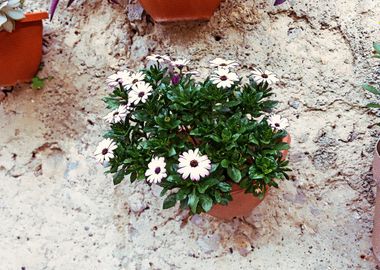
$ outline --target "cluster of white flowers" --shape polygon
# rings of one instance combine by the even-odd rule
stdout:
[[[228,60],[220,58],[216,58],[210,62],[210,66],[217,69],[210,75],[210,80],[219,88],[229,88],[240,80],[238,76],[232,69],[240,65],[236,61],[232,60]],[[254,81],[258,84],[263,83],[267,83],[268,85],[278,83],[278,79],[275,74],[267,70],[263,71],[259,68],[255,68],[252,72],[252,76]]]
[[[152,85],[145,82],[145,74],[141,72],[134,72],[125,70],[109,76],[106,81],[109,87],[114,88],[118,87],[123,88],[128,91],[128,104],[124,105],[120,105],[117,109],[111,112],[104,117],[105,121],[112,124],[123,122],[136,105],[140,103],[145,103],[153,91]],[[198,148],[182,153],[179,157],[178,172],[184,180],[189,178],[193,181],[198,181],[202,178],[206,177],[210,174],[211,166],[211,162],[206,155],[201,155]],[[210,81],[219,88],[229,88],[239,81],[239,76],[231,70],[239,65],[236,61],[219,58],[210,61],[210,66],[217,69],[210,76]],[[149,164],[145,175],[149,183],[159,183],[167,177],[166,163],[164,157],[153,157]],[[114,158],[114,151],[117,147],[116,143],[111,139],[105,139],[99,143],[94,155],[98,161],[103,164]],[[167,63],[176,68],[181,70],[189,64],[189,60],[183,59],[171,60],[169,56],[165,55],[157,55],[156,54],[146,57],[150,61],[154,61],[160,64]],[[255,69],[252,73],[254,81],[259,84],[265,82],[269,84],[276,83],[278,80],[274,74],[266,70]],[[268,124],[276,131],[285,129],[288,125],[288,120],[278,115],[271,115],[268,119]],[[253,119],[251,115],[247,113],[246,117],[250,120]],[[194,70],[187,73],[194,74]]]
[[[226,60],[221,58],[217,58],[211,61],[210,62],[210,66],[217,69],[211,74],[210,78],[211,82],[217,86],[219,88],[229,88],[239,81],[239,78],[237,74],[231,70],[239,65],[238,63],[232,60]]]
[[[209,175],[211,167],[211,162],[206,155],[201,155],[198,148],[194,150],[190,150],[187,152],[185,152],[179,156],[178,173],[181,174],[183,179],[189,178],[193,181],[200,181],[201,177],[205,177]],[[165,159],[162,157],[154,157],[148,165],[148,169],[145,174],[147,177],[147,181],[151,183],[160,183],[163,179],[167,177]]]

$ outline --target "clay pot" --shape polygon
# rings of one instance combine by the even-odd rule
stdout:
[[[230,220],[236,217],[245,217],[249,215],[252,211],[255,208],[262,202],[259,198],[250,193],[245,193],[245,190],[241,188],[238,184],[232,183],[232,189],[231,193],[232,197],[232,201],[229,202],[228,205],[224,205],[216,204],[212,208],[207,214],[221,219]],[[289,135],[282,140],[282,141],[290,144],[291,140]],[[287,150],[282,151],[283,157],[285,159],[289,151]]]
[[[221,0],[139,0],[141,4],[147,13],[157,22],[189,21],[194,20],[209,20],[212,16],[214,12],[220,4]]]
[[[374,224],[372,240],[373,250],[376,259],[378,264],[380,264],[380,153],[380,139],[376,144],[374,155],[372,171],[373,171],[373,177],[377,184],[377,188],[376,201],[375,207]]]
[[[42,53],[42,35],[43,29],[42,20],[48,18],[48,13],[44,12],[40,13],[32,13],[26,14],[24,19],[16,22],[15,30],[11,33],[4,31],[0,31],[0,86],[12,86],[19,82],[30,82],[37,72],[41,61]]]

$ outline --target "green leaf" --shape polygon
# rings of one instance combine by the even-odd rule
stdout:
[[[119,170],[115,175],[114,173],[113,180],[114,185],[117,185],[121,183],[124,178],[125,174],[124,170],[123,169]]]
[[[249,169],[249,172],[248,172],[250,179],[256,180],[264,178],[264,173],[263,175],[260,171],[259,173],[257,169],[255,166],[251,166]]]
[[[203,195],[201,198],[201,205],[204,211],[207,212],[211,209],[213,205],[213,201],[209,196]]]
[[[191,193],[188,197],[188,204],[190,207],[192,213],[196,213],[196,210],[199,202],[199,198],[196,194],[194,188],[192,195]]]
[[[36,90],[40,90],[44,88],[45,80],[45,78],[40,78],[37,76],[35,76],[32,80],[32,88]]]
[[[221,162],[221,166],[224,168],[228,168],[229,164],[229,161],[225,159],[224,158]]]
[[[177,197],[175,193],[168,195],[165,199],[163,203],[163,209],[167,209],[172,207],[175,206],[177,199]]]
[[[223,192],[227,192],[231,191],[232,188],[228,183],[224,182],[219,182],[218,186],[221,191]]]
[[[280,143],[276,145],[273,147],[273,149],[278,150],[288,150],[290,147],[291,146],[287,143]]]
[[[364,86],[363,84],[363,89],[364,89],[376,95],[380,95],[380,91],[375,87],[371,85],[367,84],[365,84]]]
[[[237,183],[241,180],[242,176],[240,170],[233,166],[232,167],[228,167],[227,172],[228,176],[231,177],[232,180]]]
[[[371,108],[380,108],[380,104],[372,103],[370,103],[366,105],[368,106],[366,107]]]
[[[172,157],[176,155],[177,154],[176,151],[174,147],[171,147],[168,153],[168,157]]]
[[[229,129],[225,128],[224,128],[222,132],[222,137],[223,141],[227,141],[231,139],[232,135],[231,131]]]
[[[374,42],[373,45],[374,49],[376,50],[377,54],[380,54],[380,43]]]

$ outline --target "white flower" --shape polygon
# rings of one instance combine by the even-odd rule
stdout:
[[[283,130],[290,125],[287,119],[285,118],[283,118],[279,115],[273,115],[269,117],[268,122],[273,129],[278,130]]]
[[[206,155],[201,156],[198,149],[193,150],[186,152],[179,156],[179,167],[178,171],[182,176],[183,179],[187,179],[190,175],[190,179],[194,181],[199,181],[201,177],[204,177],[209,175],[211,167],[211,162]]]
[[[246,113],[246,117],[248,120],[252,120],[253,119],[252,115],[248,113],[247,115]]]
[[[129,89],[134,85],[140,82],[144,81],[145,77],[145,74],[142,72],[136,72],[134,73],[130,73],[129,77],[122,81],[123,85],[128,89]]]
[[[234,83],[235,82],[239,80],[237,73],[231,72],[229,70],[224,68],[221,68],[217,70],[210,76],[211,82],[214,84],[219,88],[227,88],[231,87]]]
[[[131,75],[130,71],[126,70],[123,71],[120,71],[116,73],[109,76],[106,80],[106,83],[112,88],[121,86],[120,85],[120,84],[124,85],[127,80],[128,82]]]
[[[230,60],[226,60],[221,58],[217,58],[209,62],[212,68],[213,67],[229,68],[233,68],[239,66],[239,65],[236,61]]]
[[[147,59],[151,61],[159,62],[160,63],[165,62],[169,62],[171,61],[169,56],[165,55],[161,55],[153,54],[147,57]]]
[[[129,101],[129,103],[136,105],[140,102],[145,103],[149,95],[153,94],[151,93],[153,89],[151,85],[147,83],[143,82],[139,82],[134,85],[133,85],[132,89],[129,93],[128,97]]]
[[[103,164],[105,161],[107,162],[114,157],[113,151],[117,148],[117,146],[115,142],[111,139],[107,138],[109,139],[105,139],[99,143],[94,154],[95,154],[95,158],[101,163]]]
[[[199,72],[194,70],[190,70],[190,71],[183,72],[184,75],[197,76],[201,75],[200,74]]]
[[[190,61],[186,59],[177,59],[179,60],[171,61],[171,65],[180,69],[181,69],[188,65]]]
[[[165,160],[163,157],[159,158],[158,157],[154,157],[148,165],[148,169],[145,173],[145,176],[149,177],[147,179],[147,181],[150,183],[160,183],[162,180],[163,179],[167,177],[166,169],[165,167],[166,165]]]
[[[126,116],[127,116],[129,107],[126,105],[120,105],[117,109],[111,112],[104,117],[105,121],[109,123],[118,123],[125,120]]]
[[[254,71],[252,71],[253,78],[256,83],[259,84],[265,82],[269,84],[273,84],[279,81],[275,74],[267,70],[264,71],[264,72],[260,69],[254,69]]]

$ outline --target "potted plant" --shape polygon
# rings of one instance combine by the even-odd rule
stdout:
[[[148,14],[157,22],[189,21],[192,20],[209,20],[212,16],[214,12],[220,4],[221,0],[194,0],[190,1],[186,0],[139,0],[141,4]],[[287,0],[276,0],[274,5],[279,5],[285,2]]]
[[[0,86],[11,86],[19,82],[24,82],[29,81],[34,77],[38,70],[42,55],[42,33],[43,29],[42,20],[48,17],[47,12],[24,13],[20,7],[21,5],[19,0],[0,0],[0,82]]]
[[[188,1],[186,0],[139,0],[139,1],[149,15],[157,22],[189,21],[192,20],[209,20],[213,14],[220,4],[221,0],[205,0],[207,1],[197,0]],[[51,19],[54,15],[60,0],[52,0],[51,3],[50,9]],[[287,1],[285,0],[275,0],[274,6],[279,5]],[[118,0],[106,0],[110,3],[119,4]],[[68,7],[76,0],[67,0],[67,7]]]
[[[210,62],[212,70],[211,75],[204,79],[197,78],[197,73],[188,68],[189,60],[179,60],[173,61],[167,56],[152,55],[147,58],[154,64],[137,72],[127,70],[111,75],[106,81],[113,92],[104,99],[111,112],[104,117],[112,128],[105,134],[105,139],[100,143],[95,152],[96,159],[109,168],[108,173],[113,174],[114,184],[118,184],[128,175],[131,182],[144,181],[148,184],[158,184],[163,188],[161,195],[166,197],[163,204],[164,209],[174,207],[178,201],[182,209],[189,208],[192,214],[204,212],[222,218],[230,219],[236,216],[248,215],[255,206],[260,202],[271,187],[278,187],[277,180],[287,178],[288,163],[285,159],[290,139],[285,129],[288,125],[288,121],[280,116],[269,114],[277,103],[269,98],[273,95],[270,85],[278,80],[273,73],[256,69],[246,78],[240,78],[234,70],[238,64],[234,61],[218,58]]]
[[[372,168],[374,180],[377,182],[377,190],[375,210],[374,223],[373,236],[372,240],[373,244],[373,251],[378,263],[380,262],[380,140],[378,140],[375,146],[374,153],[373,164]],[[372,85],[366,84],[362,87],[366,90],[376,95],[376,96],[380,96],[380,90]],[[374,43],[373,45],[375,52],[373,57],[380,59],[380,43]],[[376,103],[369,103],[366,107],[378,109],[380,108],[380,104]]]

